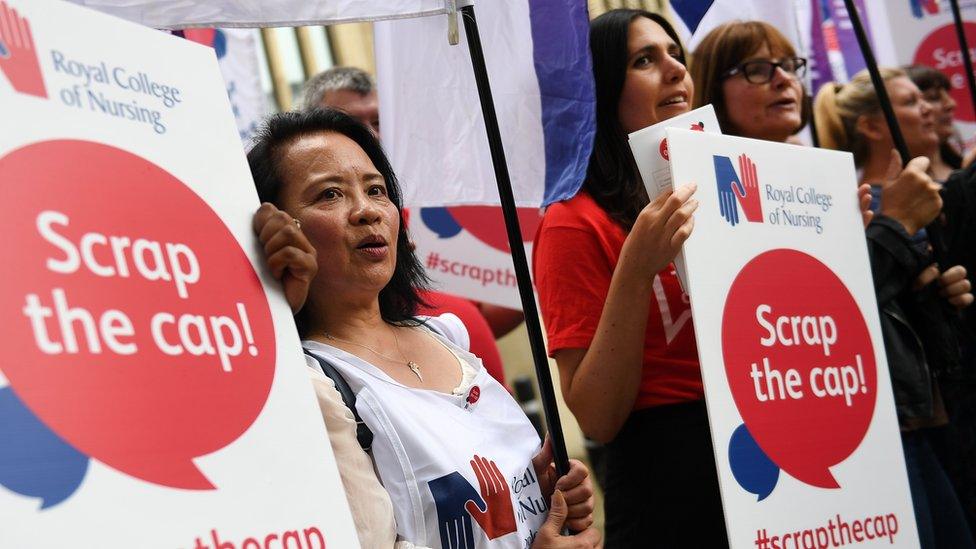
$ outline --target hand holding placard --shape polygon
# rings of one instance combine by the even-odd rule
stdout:
[[[311,282],[317,273],[317,253],[300,228],[300,224],[287,213],[268,203],[263,203],[255,214],[253,221],[253,228],[263,246],[269,268],[274,277],[282,281],[285,296],[294,314],[302,308],[307,297]]]
[[[661,193],[641,211],[625,242],[621,255],[635,252],[643,258],[641,264],[646,265],[648,281],[671,263],[691,233],[694,226],[694,219],[692,215],[698,206],[698,201],[692,197],[697,188],[697,184],[691,183],[670,192]]]

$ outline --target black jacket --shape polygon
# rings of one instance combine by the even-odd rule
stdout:
[[[933,413],[933,372],[946,368],[958,343],[944,341],[947,324],[941,317],[943,310],[942,301],[935,292],[934,283],[921,291],[914,291],[911,286],[920,272],[931,261],[914,247],[908,234],[900,223],[883,215],[877,215],[866,230],[869,251],[885,347],[899,420],[931,417]]]
[[[943,204],[943,212],[945,219],[944,239],[947,250],[947,266],[961,265],[967,269],[968,278],[976,289],[976,164],[968,168],[954,172],[945,183],[942,190]],[[966,328],[966,343],[973,345],[973,334],[976,334],[976,310],[972,306],[963,311]],[[967,373],[972,377],[974,365],[969,364]]]

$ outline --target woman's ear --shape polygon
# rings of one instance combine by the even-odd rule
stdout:
[[[869,141],[881,141],[887,139],[889,131],[887,124],[882,115],[875,113],[876,114],[864,115],[859,116],[855,124],[856,131],[865,137]]]

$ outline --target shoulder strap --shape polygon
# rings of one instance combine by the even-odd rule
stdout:
[[[324,374],[333,381],[345,405],[352,413],[356,422],[357,428],[357,439],[362,449],[367,452],[370,452],[373,439],[373,433],[360,417],[356,408],[356,396],[347,382],[333,364],[319,356],[310,352],[306,349],[303,349],[304,353],[313,358],[319,365]]]

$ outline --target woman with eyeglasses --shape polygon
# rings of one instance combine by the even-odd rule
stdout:
[[[672,261],[691,232],[697,201],[691,197],[695,186],[685,186],[650,202],[627,141],[629,133],[689,111],[694,87],[684,63],[684,52],[676,33],[664,17],[640,10],[618,8],[591,21],[590,42],[597,97],[597,131],[583,188],[576,196],[548,207],[536,236],[533,261],[534,275],[551,354],[558,365],[563,396],[588,437],[607,443],[605,499],[607,548],[660,547],[728,547],[688,296],[681,291]]]
[[[704,37],[692,55],[691,74],[696,86],[694,107],[712,104],[724,134],[781,142],[785,142],[806,124],[809,111],[809,100],[801,81],[806,72],[807,60],[797,56],[795,49],[786,37],[770,24],[759,21],[737,21],[718,26]]]

